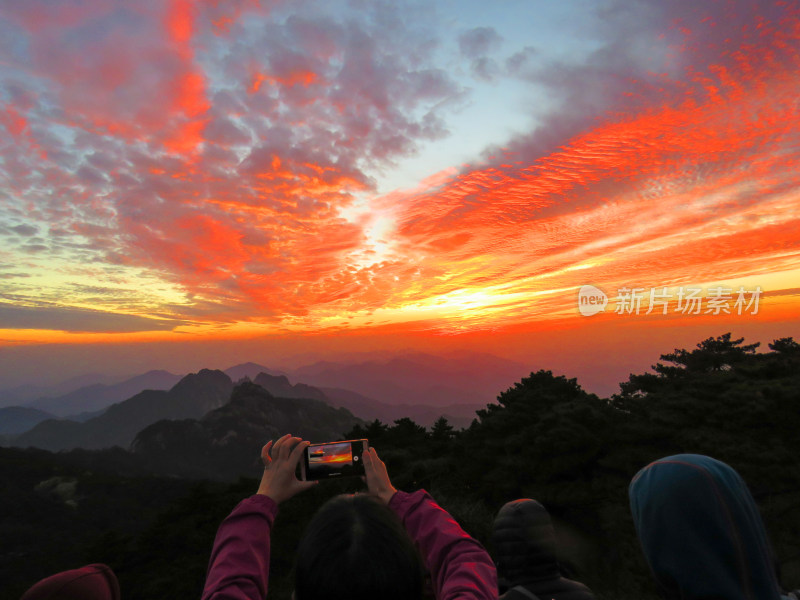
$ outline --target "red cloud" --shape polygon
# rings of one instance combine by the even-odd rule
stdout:
[[[191,57],[191,50],[189,46],[194,28],[194,18],[193,11],[195,3],[190,0],[171,0],[170,5],[165,20],[167,30],[174,43],[181,48],[187,54],[187,58]]]
[[[28,31],[33,73],[45,81],[49,81],[68,125],[133,140],[161,138],[169,150],[182,151],[196,148],[202,127],[197,124],[210,105],[205,95],[205,77],[195,64],[192,42],[196,4],[187,0],[132,6],[101,0],[75,4],[33,2],[14,3],[10,17]]]
[[[0,125],[3,125],[10,134],[18,141],[20,140],[24,133],[28,132],[29,129],[27,121],[16,109],[14,106],[9,105],[5,107],[4,112],[0,112]]]
[[[166,243],[173,248],[173,253],[168,250],[163,254],[168,260],[175,262],[182,270],[187,269],[200,278],[207,276],[213,279],[225,279],[231,274],[240,274],[244,265],[251,259],[252,252],[242,244],[243,233],[206,215],[182,216],[174,222],[175,230]]]

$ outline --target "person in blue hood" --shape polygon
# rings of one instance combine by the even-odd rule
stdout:
[[[745,483],[735,470],[721,461],[702,455],[682,454],[664,458],[647,465],[636,474],[629,487],[629,500],[635,527],[646,559],[665,598],[687,600],[779,600],[782,596],[777,578],[773,553],[758,509]]]

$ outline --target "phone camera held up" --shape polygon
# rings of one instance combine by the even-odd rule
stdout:
[[[305,450],[300,466],[300,479],[304,481],[321,480],[365,475],[362,457],[368,446],[368,440],[364,439],[331,442],[309,445]]]

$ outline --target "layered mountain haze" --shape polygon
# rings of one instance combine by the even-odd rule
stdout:
[[[251,363],[227,369],[226,373],[238,372],[244,374],[278,397],[301,397],[321,399],[336,407],[344,407],[360,418],[367,420],[378,419],[387,424],[405,416],[428,428],[442,415],[456,428],[466,428],[475,417],[475,412],[496,400],[497,390],[504,389],[529,372],[523,364],[489,354],[463,351],[440,356],[422,352],[380,353],[370,360],[364,360],[366,355],[354,355],[340,361],[319,361],[294,369],[285,368],[265,371],[254,378],[251,372],[262,365]],[[288,377],[266,373],[287,373],[296,384],[292,387]]]
[[[332,407],[320,399],[310,398],[278,398],[256,383],[244,381],[235,388],[228,403],[210,412],[200,419],[164,420],[147,427],[137,435],[130,449],[149,463],[161,474],[218,479],[235,479],[240,476],[256,476],[263,467],[254,452],[269,439],[275,439],[288,432],[315,442],[338,440],[356,425],[365,423],[345,409]]]
[[[122,381],[125,377],[114,377],[108,374],[96,373],[88,373],[72,377],[51,385],[45,385],[37,380],[21,385],[0,388],[0,406],[26,405],[39,399],[52,398],[66,395],[84,387],[98,385],[113,385]]]
[[[320,388],[332,405],[345,408],[361,418],[370,421],[377,419],[385,423],[390,423],[402,418],[409,418],[420,425],[430,427],[441,417],[445,417],[450,424],[458,429],[468,427],[475,417],[476,411],[485,407],[486,403],[480,404],[456,404],[432,407],[424,404],[386,404],[352,391],[339,388]]]
[[[345,408],[361,419],[368,420],[378,420],[388,423],[400,418],[407,417],[425,426],[431,426],[439,417],[444,416],[452,423],[460,427],[468,425],[475,416],[475,411],[485,405],[455,405],[443,407],[432,407],[420,404],[389,404],[347,389],[327,387],[316,387],[301,383],[292,384],[285,375],[270,375],[266,373],[261,373],[254,378],[254,383],[261,386],[275,397],[284,398],[309,398],[321,400],[336,408]],[[378,390],[382,398],[385,391]],[[355,379],[351,384],[358,385]]]
[[[36,409],[27,407],[11,406],[13,407],[0,408],[0,436],[18,434],[27,431],[42,421],[52,418],[55,415]]]
[[[115,403],[121,402],[144,390],[167,390],[179,382],[182,377],[163,370],[153,370],[143,374],[135,376],[115,384],[94,383],[61,396],[46,398],[40,398],[26,405],[31,407],[46,411],[58,417],[67,417],[82,413],[100,411]]]
[[[431,407],[445,407],[449,405],[483,405],[494,400],[499,389],[504,389],[527,373],[525,366],[520,363],[486,354],[468,353],[451,356],[437,356],[425,353],[409,353],[382,360],[374,360],[348,364],[324,361],[300,368],[292,372],[293,377],[318,387],[347,389],[387,404],[424,405]]]
[[[252,380],[262,373],[273,375],[283,375],[283,371],[277,371],[260,364],[252,362],[247,362],[225,369],[224,371],[232,380],[234,382],[238,382],[245,378]]]
[[[206,413],[225,404],[229,399],[233,384],[225,373],[205,369],[196,374],[187,375],[168,391],[156,390],[145,390],[123,402],[113,405],[101,415],[82,423],[65,420],[46,420],[14,440],[13,445],[21,447],[31,446],[54,451],[76,448],[95,449],[117,446],[127,448],[141,429],[161,419],[199,418]]]
[[[275,397],[284,398],[299,398],[314,399],[326,402],[330,401],[326,394],[319,389],[309,385],[302,383],[291,384],[288,378],[284,375],[271,375],[262,372],[255,378],[254,383],[262,387]]]
[[[64,395],[36,400],[24,410],[0,409],[0,445],[31,446],[55,451],[74,448],[95,449],[119,446],[126,448],[140,430],[162,419],[199,419],[207,412],[226,403],[235,382],[250,381],[262,387],[276,398],[319,400],[337,408],[344,407],[360,419],[388,423],[406,417],[428,428],[442,415],[456,428],[466,428],[475,417],[475,411],[494,401],[498,390],[506,387],[526,374],[523,365],[487,354],[465,353],[442,356],[420,353],[403,353],[355,363],[321,361],[295,369],[272,368],[253,362],[242,363],[220,371],[203,370],[183,378],[163,370],[156,370],[112,384],[97,383],[83,386]]]

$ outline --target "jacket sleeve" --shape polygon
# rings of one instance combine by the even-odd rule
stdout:
[[[240,502],[220,526],[216,535],[209,563],[208,572],[201,600],[262,600],[266,597],[269,569],[271,528],[278,510],[277,505],[271,498],[261,495],[255,495]]]
[[[430,495],[422,489],[411,494],[398,491],[392,498],[389,505],[401,519],[421,553],[425,564],[431,573],[436,600],[469,599],[496,599],[498,595],[496,568],[488,553],[480,543],[465,532],[450,514],[436,504]]]

